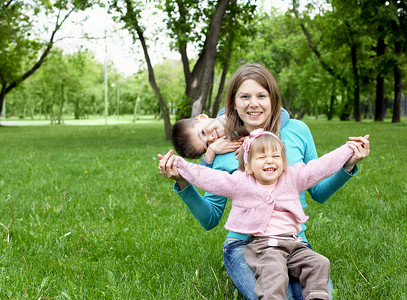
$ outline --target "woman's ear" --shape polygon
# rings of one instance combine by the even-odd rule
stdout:
[[[195,120],[206,119],[210,118],[209,117],[208,115],[204,114],[200,114],[195,116]]]

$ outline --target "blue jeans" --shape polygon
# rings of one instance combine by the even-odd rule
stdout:
[[[226,270],[240,293],[248,300],[256,300],[258,299],[254,292],[256,281],[253,270],[248,266],[244,258],[244,253],[246,245],[250,242],[232,238],[226,238],[223,247],[223,259]],[[290,277],[286,295],[286,299],[303,300],[300,282],[297,278]],[[332,299],[332,290],[333,288],[331,280],[329,279],[328,287],[329,293],[329,298]],[[307,245],[311,250],[312,248],[308,243]]]

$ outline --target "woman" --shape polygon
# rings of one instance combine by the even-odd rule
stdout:
[[[235,139],[247,135],[255,129],[261,128],[279,135],[285,146],[288,160],[291,165],[300,162],[306,163],[310,160],[317,158],[317,154],[311,133],[308,128],[303,122],[289,118],[287,112],[281,108],[281,101],[278,86],[272,74],[261,64],[247,64],[239,68],[231,78],[226,98],[226,111],[227,117],[226,134]],[[209,230],[217,226],[223,214],[227,198],[208,193],[202,196],[198,193],[196,189],[178,174],[176,162],[170,152],[163,156],[159,155],[160,160],[159,167],[160,172],[163,176],[177,180],[174,189],[187,205],[190,211],[205,229]],[[254,291],[255,281],[254,273],[246,263],[244,259],[244,250],[249,241],[249,236],[229,231],[223,246],[223,259],[227,271],[240,293],[244,295],[246,299],[257,299]],[[345,164],[343,169],[308,190],[313,200],[323,203],[339,190],[351,177],[356,175],[358,171],[356,163],[369,155],[369,145],[368,136],[349,138],[360,143],[354,156]],[[213,167],[214,169],[225,170],[231,173],[238,169],[238,163],[233,153],[229,153],[216,156]],[[287,298],[301,299],[301,288],[297,279],[292,278],[288,287]],[[306,207],[304,191],[300,195],[302,207]],[[304,235],[305,224],[302,231],[299,235],[305,243],[309,243]]]

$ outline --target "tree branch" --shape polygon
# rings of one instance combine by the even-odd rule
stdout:
[[[5,8],[8,8],[14,0],[10,0],[9,2],[5,3]]]
[[[76,8],[74,7],[68,12],[60,23],[59,22],[59,21],[61,10],[59,10],[57,18],[54,29],[48,42],[47,46],[45,50],[38,61],[37,62],[32,68],[19,78],[10,84],[6,89],[6,94],[9,92],[30,76],[37,70],[38,70],[45,60],[53,46],[54,42],[55,35],[62,25]]]
[[[323,68],[327,71],[335,78],[341,81],[345,86],[347,85],[347,81],[342,77],[335,72],[333,68],[328,65],[323,59],[315,44],[313,42],[310,34],[303,23],[302,23],[300,19],[295,1],[293,1],[293,11],[297,20],[298,20],[300,26],[307,39],[308,43],[309,46],[318,59],[318,60]]]

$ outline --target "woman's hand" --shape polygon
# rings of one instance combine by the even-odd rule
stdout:
[[[345,163],[344,168],[348,173],[351,173],[357,163],[368,156],[370,152],[369,135],[365,135],[364,137],[349,137],[350,141],[346,142],[354,151],[355,152],[353,156]]]

